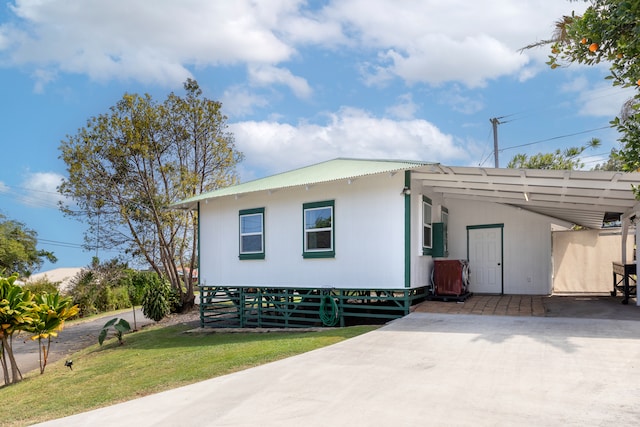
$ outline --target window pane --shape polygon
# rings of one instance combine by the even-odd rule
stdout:
[[[423,223],[426,224],[430,224],[431,222],[431,207],[429,204],[423,203]]]
[[[307,250],[331,249],[332,247],[331,231],[320,231],[316,232],[307,232]]]
[[[331,217],[332,209],[328,207],[327,208],[309,209],[305,211],[305,228],[308,229],[324,228],[328,228],[332,226],[332,219]]]
[[[262,252],[262,235],[250,235],[248,236],[242,236],[241,241],[241,253],[256,252]]]
[[[431,228],[429,227],[423,227],[423,246],[428,248],[432,247],[432,237]]]
[[[254,215],[247,215],[241,216],[241,234],[250,233],[262,233],[262,214],[256,214]]]

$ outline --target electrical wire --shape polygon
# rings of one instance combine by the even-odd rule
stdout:
[[[47,245],[64,247],[71,248],[80,249],[84,249],[84,245],[79,244],[75,243],[65,242],[53,240],[39,238],[37,239],[38,243],[47,244]]]
[[[497,151],[502,152],[508,150],[537,144],[541,143],[569,137],[584,134],[593,132],[605,129],[611,128],[611,126],[605,126],[601,127],[578,132],[558,136],[545,139],[523,144],[502,148]]]

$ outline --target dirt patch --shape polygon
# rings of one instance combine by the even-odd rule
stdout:
[[[199,308],[200,307],[196,306],[187,312],[183,313],[174,313],[170,314],[158,322],[154,323],[157,325],[164,326],[170,326],[174,325],[183,324],[191,326],[194,328],[200,327],[200,313]]]

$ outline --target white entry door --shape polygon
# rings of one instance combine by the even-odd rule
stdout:
[[[503,294],[503,269],[502,250],[503,228],[501,224],[496,226],[488,226],[468,227],[469,269],[470,267],[470,283],[469,290],[474,293],[497,294]]]

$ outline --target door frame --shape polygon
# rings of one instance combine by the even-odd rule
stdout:
[[[471,260],[469,258],[470,254],[469,241],[469,231],[472,230],[482,229],[499,228],[500,230],[501,247],[500,260],[500,272],[501,290],[500,295],[504,295],[504,223],[497,223],[495,224],[490,224],[470,225],[466,226],[467,234],[467,261],[470,263]],[[473,270],[471,270],[471,274],[473,274]]]

